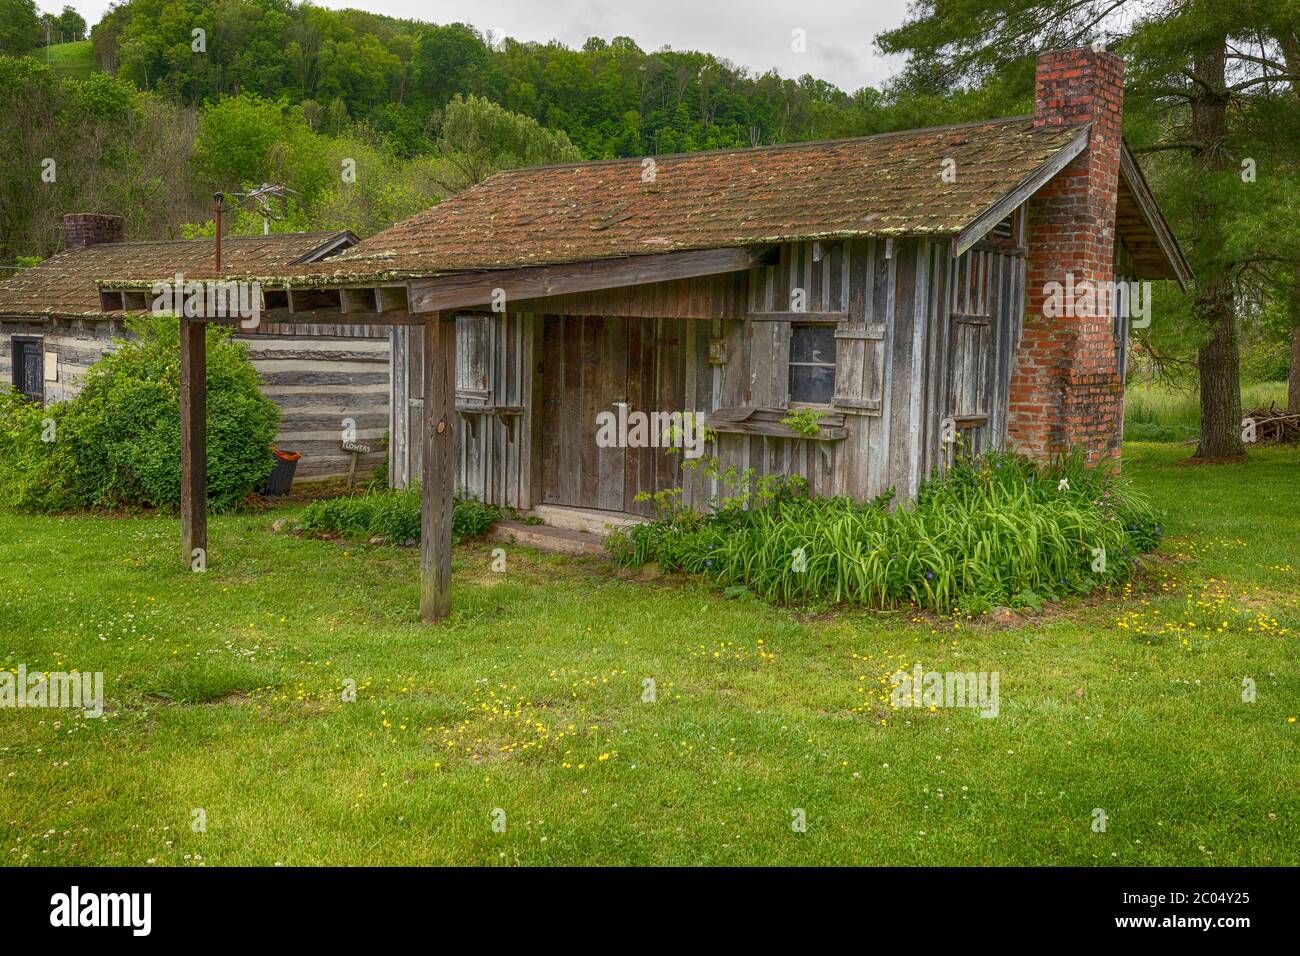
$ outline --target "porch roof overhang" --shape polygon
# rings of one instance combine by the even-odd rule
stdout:
[[[333,275],[324,282],[315,277],[221,275],[219,282],[257,282],[263,291],[285,291],[286,306],[262,310],[266,320],[282,324],[349,323],[402,325],[423,322],[429,313],[457,310],[488,310],[498,298],[510,303],[535,302],[552,297],[732,273],[775,263],[778,252],[776,245],[758,245],[661,253],[509,269],[481,270],[385,279],[368,276]],[[101,289],[143,291],[151,289],[157,280],[100,280]],[[201,318],[197,320],[235,325],[237,318]]]
[[[1184,291],[1195,280],[1192,271],[1146,180],[1134,155],[1126,142],[1122,142],[1116,216],[1116,232],[1131,252],[1140,279],[1154,278],[1175,280]]]

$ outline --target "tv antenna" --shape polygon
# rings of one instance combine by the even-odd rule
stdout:
[[[251,206],[261,213],[263,220],[263,235],[269,234],[270,221],[282,218],[282,213],[277,210],[277,205],[283,205],[290,195],[297,196],[298,192],[282,184],[264,184],[258,187],[244,192],[237,192],[230,194],[234,200],[232,207],[240,207]]]

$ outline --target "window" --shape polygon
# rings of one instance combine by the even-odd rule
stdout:
[[[835,325],[831,324],[796,324],[791,327],[789,389],[791,404],[831,405],[835,385],[836,353]]]

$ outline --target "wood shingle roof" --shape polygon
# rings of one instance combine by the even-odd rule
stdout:
[[[89,317],[105,314],[96,281],[106,277],[132,275],[164,279],[178,272],[188,277],[212,272],[216,241],[208,239],[102,243],[57,254],[0,283],[0,315]],[[349,232],[317,232],[245,237],[222,237],[223,272],[271,272],[292,267],[316,257],[318,253],[356,240]]]
[[[271,284],[342,284],[579,262],[666,252],[743,246],[785,241],[860,236],[955,235],[1069,147],[1078,148],[1088,126],[1038,126],[1027,116],[838,140],[516,169],[497,173],[484,182],[363,241],[340,255],[318,263],[275,271],[223,268],[225,278],[258,279]],[[152,275],[136,270],[114,276],[113,285],[136,284]],[[954,175],[943,176],[948,159]]]

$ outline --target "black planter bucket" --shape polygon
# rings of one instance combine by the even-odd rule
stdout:
[[[296,469],[297,463],[301,456],[298,452],[286,452],[272,448],[276,463],[274,469],[268,477],[263,492],[264,496],[284,495],[289,492]]]

